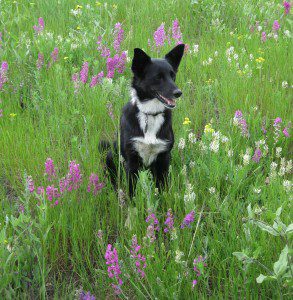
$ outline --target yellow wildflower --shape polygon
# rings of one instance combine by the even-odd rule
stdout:
[[[206,124],[204,131],[205,134],[209,133],[213,133],[214,131],[214,130],[209,122],[208,124]]]
[[[191,122],[189,118],[187,117],[185,117],[184,120],[183,125],[187,125],[191,124]]]
[[[64,59],[65,60],[66,60],[70,57],[65,56]]]
[[[238,36],[238,40],[240,40],[244,37],[241,35],[240,35]]]
[[[84,8],[80,5],[76,5],[75,10],[76,10]]]
[[[208,79],[206,82],[206,83],[211,84],[214,82],[212,79]]]
[[[256,59],[256,62],[258,63],[262,63],[266,60],[264,58],[260,57]]]
[[[117,9],[119,7],[115,4],[114,3],[112,7],[115,9]]]
[[[243,74],[242,70],[238,69],[240,70],[237,70],[237,72],[241,77]]]
[[[16,114],[14,113],[10,113],[10,117],[14,118],[15,116],[16,118]]]
[[[100,6],[101,4],[101,2],[97,1],[96,4],[96,6]]]
[[[80,30],[81,29],[80,26],[76,26],[78,27],[75,29]]]

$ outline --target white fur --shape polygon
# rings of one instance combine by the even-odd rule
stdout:
[[[145,166],[149,166],[157,158],[158,154],[166,150],[167,148],[168,141],[162,140],[157,138],[156,136],[165,120],[163,114],[159,114],[155,116],[148,114],[152,113],[153,114],[163,112],[165,109],[163,104],[159,100],[155,99],[150,100],[145,103],[140,102],[136,95],[135,90],[132,90],[132,97],[131,101],[134,105],[136,103],[139,110],[137,116],[141,130],[144,132],[144,137],[136,137],[132,138],[134,145],[135,150],[137,151],[142,159]]]

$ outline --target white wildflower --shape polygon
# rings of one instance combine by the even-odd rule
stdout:
[[[189,163],[190,168],[194,168],[196,164],[195,165],[195,161],[190,161],[190,165]]]
[[[250,54],[249,56],[250,60],[253,60],[254,58],[253,54]]]
[[[215,187],[211,187],[209,188],[209,192],[211,195],[215,194],[216,190]]]
[[[175,262],[178,263],[182,263],[181,259],[184,255],[184,253],[178,249],[177,251],[176,249],[175,255],[176,253],[175,258]]]
[[[259,188],[254,188],[253,191],[254,193],[259,194],[261,193],[261,189]]]
[[[199,51],[199,45],[198,44],[194,44],[193,47],[193,51],[194,53],[198,53]]]
[[[283,81],[282,84],[282,88],[285,88],[283,89],[288,88],[288,82],[287,81]]]
[[[215,51],[214,54],[215,57],[219,56],[218,55],[218,51]]]
[[[227,152],[228,156],[228,157],[232,157],[234,153],[232,149],[228,150],[228,154]]]
[[[282,150],[282,148],[281,147],[277,147],[276,150],[276,157],[280,158]]]
[[[243,165],[248,165],[250,162],[251,156],[250,155],[246,153],[246,154],[243,155]]]
[[[192,132],[191,131],[188,135],[188,139],[190,143],[196,143],[196,139],[197,141],[195,134]]]
[[[219,149],[219,141],[218,139],[214,139],[210,144],[210,150],[216,153],[218,153]]]
[[[184,138],[180,138],[179,140],[178,147],[181,151],[182,150],[185,148],[185,139]]]
[[[288,180],[284,180],[283,182],[283,186],[286,192],[289,193],[291,190],[292,186],[292,182]]]
[[[239,57],[237,53],[235,53],[233,57],[236,61],[237,61]]]

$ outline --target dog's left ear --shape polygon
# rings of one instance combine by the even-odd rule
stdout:
[[[173,68],[175,72],[177,72],[180,62],[184,53],[185,44],[180,44],[178,45],[172,49],[169,53],[165,55],[165,58],[170,64]]]

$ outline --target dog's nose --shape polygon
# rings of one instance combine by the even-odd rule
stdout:
[[[176,89],[173,93],[173,95],[176,97],[174,98],[179,98],[182,94],[181,90],[180,89]]]

